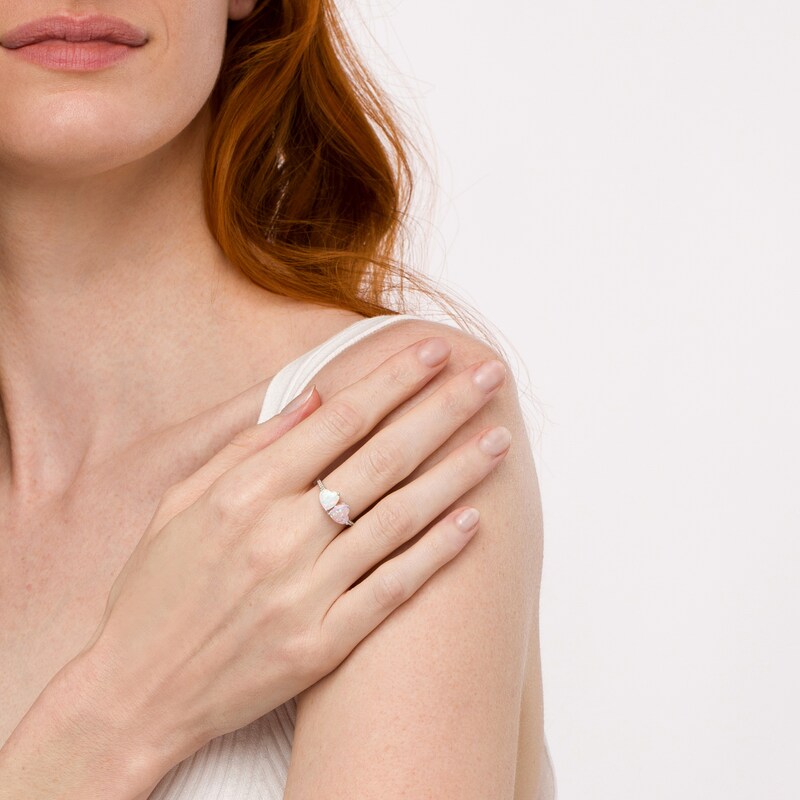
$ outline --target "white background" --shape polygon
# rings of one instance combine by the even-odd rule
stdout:
[[[440,208],[430,222],[427,270],[476,304],[517,352],[539,410],[528,403],[545,515],[545,557],[541,601],[541,630],[546,730],[557,774],[559,800],[740,800],[800,798],[798,533],[800,529],[798,490],[800,196],[800,6],[792,2],[580,0],[433,3],[429,0],[338,0],[369,65],[435,149]]]

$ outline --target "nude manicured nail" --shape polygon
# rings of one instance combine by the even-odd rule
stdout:
[[[505,366],[499,360],[493,359],[480,365],[473,375],[473,379],[476,385],[484,391],[488,392],[494,389],[501,384],[505,376],[506,372]]]
[[[509,430],[503,426],[498,426],[490,430],[479,439],[479,447],[487,454],[491,456],[495,456],[499,455],[509,447],[511,440],[511,434]]]
[[[455,522],[456,526],[463,532],[468,532],[476,526],[480,517],[479,511],[474,508],[469,508],[462,512],[456,517]]]
[[[307,390],[299,395],[284,407],[280,412],[280,414],[285,415],[303,406],[310,398],[315,388],[315,384],[311,384],[313,385]]]
[[[451,350],[450,344],[444,338],[436,337],[421,346],[418,352],[418,356],[421,362],[427,366],[432,367],[437,365],[445,359]]]

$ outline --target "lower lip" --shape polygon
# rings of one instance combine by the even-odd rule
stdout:
[[[125,58],[139,48],[103,40],[96,40],[84,42],[72,42],[64,40],[47,40],[11,50],[11,52],[28,61],[53,69],[72,71],[89,71],[101,69],[116,63]]]

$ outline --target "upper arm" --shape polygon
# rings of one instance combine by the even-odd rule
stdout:
[[[537,617],[542,548],[540,503],[534,465],[513,376],[508,366],[506,382],[490,401],[408,477],[408,482],[463,442],[489,425],[504,424],[513,436],[509,453],[488,476],[441,513],[472,504],[482,512],[478,532],[461,553],[437,572],[358,645],[339,667],[297,696],[297,718],[286,793],[287,800],[392,800],[399,797],[479,799],[513,797],[520,707],[529,639],[538,635]],[[392,352],[426,336],[443,335],[452,342],[450,363],[423,390],[393,412],[383,424],[412,407],[446,379],[479,360],[498,356],[488,345],[462,331],[438,323],[418,321],[393,325],[358,344],[357,367],[349,365],[341,386],[376,366]]]

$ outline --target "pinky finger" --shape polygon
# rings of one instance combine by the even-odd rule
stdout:
[[[438,570],[458,555],[477,530],[480,512],[470,507],[462,507],[438,522],[413,545],[398,555],[384,562],[365,579],[347,591],[331,606],[322,622],[323,639],[342,651],[336,655],[341,661],[370,633],[399,606],[408,599]]]

